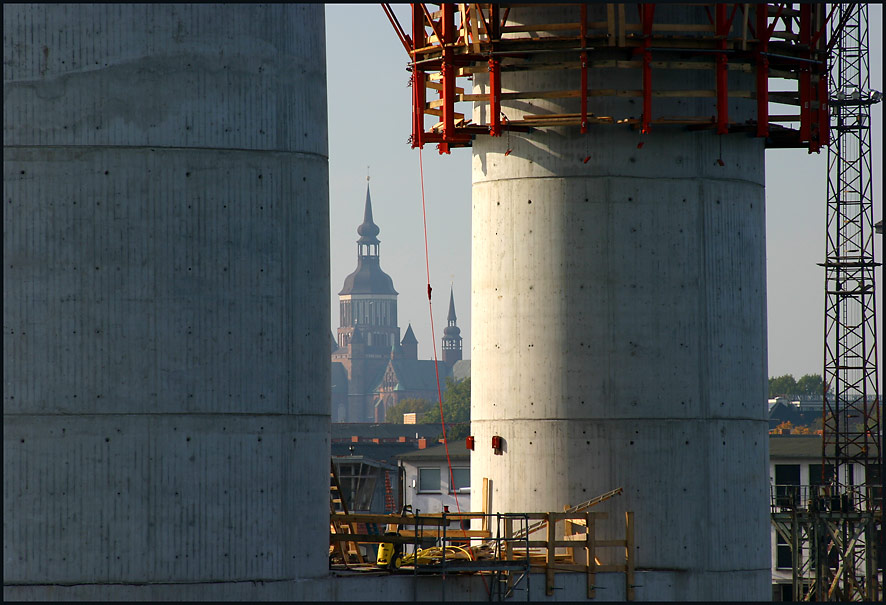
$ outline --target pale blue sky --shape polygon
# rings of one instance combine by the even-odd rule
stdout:
[[[406,144],[410,131],[411,104],[406,67],[408,57],[379,5],[326,5],[330,168],[331,302],[333,331],[339,324],[337,293],[356,264],[356,227],[361,221],[369,165],[375,223],[381,228],[381,267],[391,275],[399,295],[399,320],[403,333],[410,321],[419,341],[419,358],[433,357],[427,301],[418,152]],[[823,356],[823,269],[817,265],[825,255],[826,152],[810,155],[802,150],[768,150],[766,162],[769,355],[769,375],[821,373]],[[429,144],[423,154],[437,353],[447,310],[450,281],[453,285],[466,358],[470,356],[470,250],[471,200],[470,149],[458,149],[443,157]],[[871,86],[882,91],[882,5],[870,5]],[[873,110],[874,186],[876,220],[882,219],[882,103]],[[396,8],[403,24],[409,8],[402,4]],[[882,282],[877,304],[882,316]]]

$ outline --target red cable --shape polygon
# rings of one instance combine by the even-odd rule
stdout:
[[[419,147],[420,181],[421,187],[424,239],[426,263],[427,287],[430,321],[435,368],[436,383],[438,394],[438,404],[440,412],[444,446],[450,477],[450,486],[454,485],[454,477],[448,447],[448,441],[446,433],[444,416],[442,404],[442,392],[440,384],[433,315],[431,296],[432,289],[430,281],[429,260],[429,250],[427,236],[427,225],[423,170],[422,151]],[[461,512],[457,491],[453,491],[455,499],[458,513],[462,513]]]
[[[432,335],[432,343],[434,355],[436,382],[438,394],[438,404],[440,412],[444,446],[450,478],[450,486],[454,486],[454,478],[448,446],[442,402],[442,393],[440,385],[438,363],[431,297],[432,288],[430,282],[429,259],[429,250],[427,236],[427,225],[422,156],[422,148],[419,146],[419,159],[424,239],[426,262],[427,287],[430,323]],[[461,514],[457,491],[453,490],[458,513]],[[488,596],[491,593],[485,577],[481,576]],[[476,560],[473,552],[469,547],[467,551],[472,560]],[[460,528],[463,533],[463,537],[467,538],[466,533],[460,522]]]

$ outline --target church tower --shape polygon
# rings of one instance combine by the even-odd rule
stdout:
[[[357,269],[345,278],[343,287],[339,293],[340,309],[340,323],[337,336],[337,347],[332,355],[332,363],[340,362],[347,373],[347,401],[333,401],[333,416],[336,421],[361,422],[371,421],[371,405],[367,391],[373,386],[368,383],[376,378],[390,359],[392,348],[400,343],[400,332],[397,322],[397,292],[394,288],[391,277],[380,268],[378,235],[381,230],[373,221],[370,191],[367,183],[363,222],[357,229],[359,237],[357,241]]]
[[[453,292],[451,287],[449,309],[447,320],[447,326],[444,330],[444,335],[442,339],[443,360],[450,368],[458,361],[462,360],[462,338],[460,335],[460,328],[457,327],[457,319],[455,309]]]

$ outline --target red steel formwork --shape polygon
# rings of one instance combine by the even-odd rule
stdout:
[[[716,3],[684,5],[694,24],[665,23],[653,3],[630,5],[610,3],[605,5],[606,20],[590,21],[588,5],[576,3],[572,22],[528,24],[508,21],[525,5],[473,4],[411,4],[410,32],[405,31],[390,5],[382,5],[409,56],[413,106],[411,143],[414,148],[435,142],[441,154],[452,148],[470,146],[474,135],[501,136],[506,130],[523,131],[546,126],[576,126],[584,134],[590,124],[623,124],[647,132],[659,125],[679,125],[694,129],[712,129],[719,134],[742,132],[766,138],[768,147],[800,147],[816,153],[830,142],[827,91],[828,56],[832,49],[826,32],[835,12],[822,4],[773,3],[769,4]],[[575,70],[575,89],[555,91],[502,90],[502,72],[526,68],[513,62],[544,53],[557,57],[558,65],[547,63],[541,68]],[[579,114],[537,114],[509,121],[501,112],[501,100],[580,97]],[[656,68],[715,70],[714,87],[709,90],[657,90],[653,84]],[[655,114],[657,97],[714,97],[716,114],[709,116],[664,116]],[[629,90],[588,89],[588,71],[612,67],[635,71],[637,88]],[[641,97],[642,116],[603,116],[593,113],[593,98],[606,97]],[[739,123],[730,121],[728,106],[730,96],[757,100],[756,119]],[[730,90],[728,72],[734,70],[757,74],[752,90]],[[487,104],[482,123],[472,122],[470,104],[460,113],[458,103]],[[489,80],[479,93],[470,90],[474,73],[488,72]],[[769,102],[797,107],[798,113],[771,115]],[[770,80],[777,78],[780,85],[796,81],[796,89],[772,91]],[[437,117],[437,122],[427,128],[426,116]]]

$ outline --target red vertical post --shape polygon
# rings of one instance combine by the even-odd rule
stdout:
[[[442,133],[443,141],[437,146],[440,154],[449,153],[449,143],[453,138],[455,133],[454,116],[455,88],[455,67],[453,63],[453,50],[452,46],[455,40],[455,5],[451,3],[441,3],[442,23],[441,32],[443,37],[441,41],[442,53],[442,120],[443,124]]]
[[[799,80],[800,112],[800,140],[804,142],[811,142],[812,136],[812,124],[813,120],[817,121],[817,116],[815,116],[811,107],[812,95],[810,64],[804,61],[800,66]],[[800,4],[800,16],[799,39],[800,43],[808,48],[811,40],[811,6],[807,4]],[[808,59],[812,54],[805,50],[802,54]]]
[[[726,53],[728,30],[731,23],[727,23],[726,10],[728,6],[719,2],[715,8],[715,29],[718,40],[718,48],[721,52],[717,53],[716,64],[716,87],[717,109],[717,125],[716,132],[720,135],[727,134],[729,127],[728,104],[728,70]]]
[[[417,50],[425,46],[425,39],[424,16],[420,4],[412,4],[412,34],[413,46],[412,85],[413,109],[412,134],[412,148],[423,148],[424,113],[426,100],[425,74],[417,64]]]
[[[588,76],[587,70],[588,56],[585,50],[586,46],[587,28],[587,6],[581,3],[580,12],[580,24],[581,46],[582,50],[580,54],[581,67],[580,88],[581,125],[581,134],[587,133],[587,110]]]
[[[651,36],[655,5],[647,3],[640,5],[640,6],[644,39],[643,41],[642,62],[643,94],[643,113],[641,121],[641,132],[645,134],[649,132],[651,119],[651,97],[652,93],[651,76],[651,52],[649,49],[651,45]]]
[[[819,116],[819,142],[821,146],[826,146],[830,144],[828,90],[828,73],[827,64],[820,68],[820,77],[818,85],[819,92],[818,97],[820,105]]]
[[[501,85],[500,60],[493,58],[489,58],[489,85],[490,89],[489,108],[490,113],[489,128],[489,132],[491,136],[501,136]]]
[[[769,31],[768,26],[768,3],[755,4],[755,31],[757,38],[757,42],[755,50],[756,64],[757,125],[757,137],[767,137],[769,133],[768,94],[768,78],[769,62],[765,54],[768,50]]]

